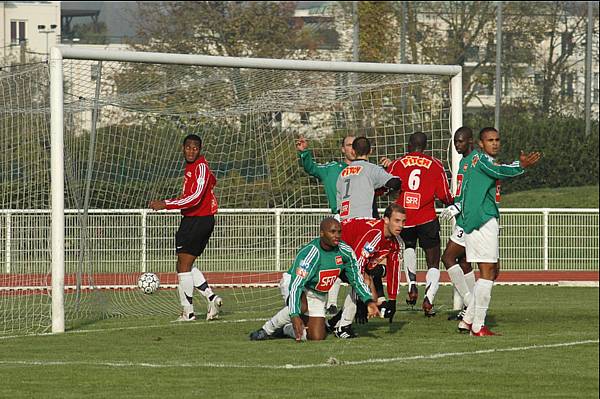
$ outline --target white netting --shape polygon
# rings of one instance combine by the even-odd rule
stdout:
[[[65,208],[72,210],[66,217],[66,250],[67,320],[93,319],[105,315],[177,313],[177,295],[171,290],[160,290],[158,295],[144,295],[133,288],[141,271],[151,271],[161,276],[161,288],[175,286],[173,239],[179,220],[177,214],[145,212],[149,200],[179,196],[182,183],[181,141],[187,133],[197,133],[203,138],[203,151],[218,180],[216,194],[221,209],[250,208],[329,208],[321,184],[306,174],[299,165],[294,140],[301,134],[308,138],[315,160],[321,163],[340,158],[340,140],[348,134],[367,136],[373,143],[373,162],[384,156],[394,159],[404,154],[408,135],[419,130],[428,134],[430,153],[448,164],[449,112],[448,79],[441,77],[380,74],[264,70],[64,60]],[[42,65],[21,71],[0,72],[0,137],[2,174],[0,204],[5,216],[0,223],[4,267],[0,275],[0,332],[43,329],[49,325],[49,299],[45,289],[16,292],[16,287],[49,286],[49,145],[48,68]],[[287,269],[298,247],[317,235],[319,216],[288,212],[281,215],[266,211],[262,213],[220,213],[208,250],[196,263],[212,283],[252,285],[277,282],[280,270]],[[279,306],[281,300],[276,290],[248,289],[230,291],[236,305],[228,310],[251,310],[259,306]],[[110,294],[95,288],[116,287]]]

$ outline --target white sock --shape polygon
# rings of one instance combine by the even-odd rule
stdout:
[[[472,271],[466,274],[464,274],[465,280],[467,284],[468,288],[471,293],[473,293],[474,288],[476,281],[475,277],[475,273],[472,269]]]
[[[181,305],[184,307],[184,311],[188,313],[193,313],[192,300],[193,302],[193,288],[194,290],[192,275],[191,271],[184,273],[178,273],[178,278],[179,282],[178,287],[178,291]],[[192,310],[190,312],[190,306]]]
[[[208,299],[210,297],[214,294],[212,290],[208,285],[207,281],[204,276],[202,272],[197,268],[193,267],[191,271],[191,274],[193,278],[193,283],[194,287],[198,288],[203,296]]]
[[[462,299],[462,302],[465,304],[469,303],[471,295],[465,276],[460,266],[457,264],[447,270],[450,279],[454,285],[455,290],[457,291]],[[462,304],[457,308],[454,309],[462,309]]]
[[[328,308],[332,305],[335,305],[337,308],[337,300],[341,286],[341,279],[338,278],[333,285],[329,291],[327,301],[326,308]]]
[[[264,324],[262,328],[269,334],[273,334],[276,329],[284,327],[286,324],[291,323],[291,319],[289,315],[289,308],[287,306],[283,308]]]
[[[341,318],[338,322],[335,327],[340,328],[352,324],[357,310],[354,291],[352,288],[352,291],[347,295],[345,300]]]
[[[471,294],[470,301],[466,302],[467,308],[465,312],[465,314],[462,321],[468,324],[472,324],[475,311],[475,300],[477,288],[477,284],[476,283]]]
[[[453,310],[462,310],[464,306],[464,302],[462,297],[456,288],[454,286],[453,291]]]
[[[434,304],[435,296],[439,288],[440,272],[439,268],[432,267],[428,269],[426,276],[426,296],[429,300],[430,304]]]
[[[283,334],[287,336],[292,338],[295,339],[295,334],[293,326],[293,324],[289,323],[291,324],[286,324],[283,328]],[[307,332],[306,327],[303,332],[303,334],[301,338],[302,342],[307,340]]]
[[[412,285],[416,283],[416,272],[417,262],[415,249],[411,248],[406,248],[404,252],[404,256],[403,260],[408,286],[409,293]]]
[[[472,325],[472,332],[479,332],[481,328],[485,323],[485,319],[491,298],[491,293],[494,281],[490,280],[480,279],[476,282],[475,307],[474,305],[475,310]]]

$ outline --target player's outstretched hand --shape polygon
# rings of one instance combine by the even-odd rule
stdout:
[[[302,151],[308,148],[308,143],[306,139],[302,136],[300,136],[296,141],[296,148],[298,151]]]
[[[367,304],[368,316],[369,319],[372,318],[376,317],[380,315],[379,310],[375,302],[372,301]]]
[[[166,203],[163,201],[161,201],[153,200],[149,202],[149,208],[150,208],[156,211],[166,209]]]
[[[454,217],[460,213],[460,205],[458,204],[452,204],[447,207],[441,211],[440,216],[441,220],[449,220]]]
[[[392,323],[394,315],[395,315],[396,311],[396,300],[387,300],[382,306],[382,308],[386,310],[385,311],[383,317],[389,319],[389,322]]]
[[[526,154],[522,151],[521,151],[519,159],[521,168],[526,168],[530,167],[534,165],[541,159],[542,155],[540,152],[533,152]]]
[[[389,158],[385,157],[381,157],[379,162],[382,167],[387,168],[392,162]]]

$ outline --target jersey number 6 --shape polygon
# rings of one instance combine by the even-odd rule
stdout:
[[[420,185],[420,179],[421,169],[414,169],[410,174],[409,176],[408,183],[409,188],[414,191],[418,190],[418,189]]]

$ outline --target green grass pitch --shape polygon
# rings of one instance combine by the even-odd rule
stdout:
[[[399,303],[397,316],[393,324],[377,319],[356,327],[360,337],[353,340],[342,340],[329,336],[325,341],[299,343],[286,339],[257,342],[249,341],[248,334],[259,327],[273,312],[236,312],[231,298],[226,302],[220,320],[212,322],[170,323],[177,315],[146,318],[114,318],[90,323],[60,335],[0,337],[0,397],[13,398],[280,398],[284,397],[331,398],[467,398],[499,398],[598,397],[599,387],[598,366],[599,307],[598,288],[576,288],[549,286],[495,286],[487,324],[503,336],[480,338],[456,333],[456,323],[447,320],[451,298],[451,288],[444,286],[438,294],[438,316],[426,319],[422,313]]]

